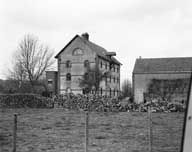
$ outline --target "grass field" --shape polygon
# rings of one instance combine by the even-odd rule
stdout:
[[[82,112],[68,112],[61,109],[0,109],[0,152],[12,152],[13,113],[18,113],[17,148],[18,152],[84,152],[84,136],[85,114]],[[89,152],[148,152],[149,138],[148,134],[149,130],[149,122],[147,113],[91,113],[89,119]],[[153,126],[152,147],[154,152],[179,152],[182,132],[184,113],[152,113]]]

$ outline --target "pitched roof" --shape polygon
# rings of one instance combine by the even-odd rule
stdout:
[[[146,58],[136,59],[136,60],[134,68],[133,73],[141,73],[139,74],[146,73],[157,73],[180,72],[191,72],[192,70],[192,57],[180,57],[176,58]]]
[[[65,46],[55,57],[55,58],[59,58],[58,57],[70,44],[78,37],[80,36],[77,35],[75,36],[71,39],[72,40],[68,42]]]
[[[105,54],[107,54],[107,50],[100,46],[90,41],[85,39],[82,37],[78,35],[77,35],[61,50],[55,57],[55,58],[59,58],[58,57],[68,46],[69,45],[78,37],[79,38],[87,45],[89,46],[89,48],[95,52],[96,52],[97,55],[105,59],[116,63],[117,64],[121,64],[118,60],[113,57],[110,58],[110,57]]]

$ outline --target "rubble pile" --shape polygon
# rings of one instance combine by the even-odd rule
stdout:
[[[62,108],[70,110],[85,111],[107,112],[146,112],[150,109],[153,112],[184,112],[185,110],[185,105],[184,103],[172,102],[157,100],[152,100],[145,103],[136,104],[136,103],[128,101],[126,104],[122,104],[121,100],[118,98],[111,98],[106,96],[92,95],[83,95],[79,94],[79,95],[70,94],[66,94],[64,95],[60,95],[53,97],[54,107]]]
[[[93,94],[87,95],[81,95],[67,94],[54,96],[53,98],[46,98],[38,95],[32,94],[15,94],[11,95],[1,95],[0,98],[0,107],[5,108],[62,108],[66,110],[81,111],[85,111],[106,112],[145,112],[149,111],[149,109],[153,112],[184,112],[186,107],[185,108],[185,103],[175,102],[170,102],[157,99],[153,99],[146,101],[148,102],[138,104],[133,102],[131,101],[133,100],[123,100],[119,98],[111,98],[106,96],[92,95]]]

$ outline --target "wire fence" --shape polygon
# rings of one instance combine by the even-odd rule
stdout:
[[[64,111],[63,109],[13,109],[15,110],[7,109],[1,109],[0,126],[0,147],[1,147],[0,151],[5,152],[11,151],[16,152],[16,151],[21,152],[38,152],[42,151],[59,152],[63,151],[66,152],[110,152],[165,152],[179,152],[180,150],[182,132],[184,113],[158,113],[136,112],[109,112],[105,113]],[[13,114],[17,112],[17,116]]]

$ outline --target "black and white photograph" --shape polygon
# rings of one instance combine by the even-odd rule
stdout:
[[[0,0],[0,133],[0,152],[192,152],[192,0],[16,0]]]

